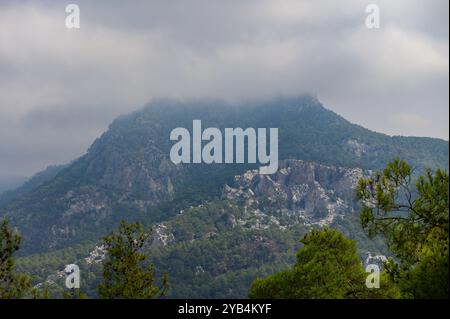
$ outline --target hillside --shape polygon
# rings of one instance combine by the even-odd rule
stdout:
[[[220,200],[213,200],[181,210],[175,216],[153,226],[152,242],[145,248],[158,272],[168,272],[173,288],[169,297],[182,298],[246,298],[250,284],[256,276],[263,276],[282,269],[293,262],[294,253],[300,246],[298,239],[312,227],[328,226],[338,229],[349,237],[358,241],[361,247],[361,259],[367,258],[369,252],[386,253],[382,241],[369,241],[362,231],[353,199],[353,189],[358,179],[366,173],[360,169],[351,169],[320,165],[297,160],[282,161],[279,173],[269,176],[260,176],[255,169],[234,177],[230,184],[225,186]],[[35,282],[44,283],[57,291],[61,291],[63,276],[62,270],[65,264],[74,262],[82,267],[85,279],[83,283],[84,290],[92,296],[96,295],[95,287],[101,272],[101,263],[104,257],[104,252],[99,244],[90,242],[46,254],[37,254],[19,259],[20,270],[35,274]]]
[[[122,218],[139,218],[151,223],[166,219],[186,205],[219,196],[226,181],[252,167],[251,165],[173,165],[168,156],[172,144],[169,140],[169,132],[176,127],[192,127],[192,119],[201,119],[204,127],[279,127],[279,139],[280,159],[294,158],[328,165],[369,169],[382,168],[391,158],[400,157],[415,166],[419,171],[427,167],[448,167],[448,142],[427,138],[391,137],[373,132],[351,123],[325,108],[315,98],[301,97],[297,98],[280,98],[258,103],[254,102],[241,105],[231,105],[218,101],[177,102],[169,101],[159,101],[127,116],[120,117],[112,123],[108,131],[95,141],[86,154],[61,171],[52,179],[0,208],[0,216],[7,216],[25,235],[23,251],[29,253],[61,248],[88,239],[96,239],[110,229]]]
[[[67,165],[53,165],[48,167],[44,170],[36,174],[24,182],[18,187],[11,189],[0,194],[0,206],[5,206],[9,203],[18,198],[32,191],[46,182],[51,180]]]

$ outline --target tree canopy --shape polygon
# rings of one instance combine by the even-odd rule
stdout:
[[[164,276],[160,287],[155,286],[153,264],[145,265],[146,255],[142,253],[142,248],[150,236],[150,232],[146,232],[140,223],[129,223],[122,221],[117,231],[104,238],[104,242],[107,252],[107,258],[104,263],[102,283],[98,287],[98,291],[101,298],[120,299],[125,299],[129,298],[138,299],[152,298],[164,296],[168,288],[168,277]]]
[[[251,288],[250,298],[293,298],[297,299],[314,298],[337,299],[348,298],[352,299],[359,298],[380,298],[389,296],[396,297],[396,291],[387,286],[380,290],[367,288],[365,284],[367,275],[357,254],[357,248],[355,242],[346,238],[336,230],[326,228],[318,230],[313,230],[300,241],[305,245],[297,252],[297,262],[291,269],[272,275],[264,279],[256,279]]]
[[[21,241],[21,236],[16,232],[10,228],[7,220],[3,220],[0,225],[0,299],[22,298],[31,288],[31,280],[28,276],[15,272],[15,261],[13,254],[19,249]]]
[[[424,176],[420,176],[414,184],[413,179],[413,169],[406,162],[399,160],[393,160],[383,171],[375,173],[372,177],[360,179],[356,194],[362,203],[361,222],[371,237],[380,235],[385,237],[390,249],[398,260],[390,259],[386,266],[392,280],[400,286],[405,297],[420,298],[448,298],[449,294],[449,183],[448,173],[440,169],[434,171],[428,170]]]

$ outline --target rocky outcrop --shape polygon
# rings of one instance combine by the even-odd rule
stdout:
[[[385,255],[379,254],[372,255],[371,251],[366,253],[366,257],[364,260],[364,266],[366,266],[370,264],[375,264],[381,267],[388,259],[387,258]]]
[[[156,247],[161,246],[165,246],[171,242],[175,240],[175,238],[173,234],[169,232],[167,226],[163,224],[159,224],[154,227],[152,231],[152,243],[151,245]]]
[[[277,224],[283,228],[283,220],[296,223],[300,222],[307,225],[315,224],[322,226],[331,224],[335,218],[342,216],[354,210],[354,190],[358,181],[364,174],[363,170],[357,168],[353,169],[322,165],[298,160],[287,160],[281,162],[278,172],[272,175],[260,175],[257,170],[249,171],[234,178],[234,182],[224,187],[224,197],[244,206],[247,216],[247,220],[239,220],[240,224],[245,225],[248,221],[253,220],[251,228],[266,228],[270,224]]]
[[[84,260],[87,265],[102,263],[103,261],[106,257],[107,251],[105,245],[101,245],[95,247]]]
[[[345,141],[344,145],[344,149],[352,153],[358,157],[362,156],[370,151],[370,146],[364,143],[359,141],[356,139],[349,139]]]

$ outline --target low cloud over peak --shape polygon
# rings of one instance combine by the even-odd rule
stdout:
[[[365,4],[355,0],[335,2],[325,1],[262,0],[238,1],[132,1],[75,1],[81,8],[81,29],[67,30],[64,24],[66,3],[62,1],[7,1],[0,3],[0,173],[30,174],[51,163],[68,161],[85,151],[94,138],[118,115],[135,109],[156,97],[182,98],[209,97],[230,100],[262,98],[278,94],[295,95],[314,91],[326,106],[350,120],[371,129],[389,134],[430,136],[448,139],[448,1],[402,0],[377,2],[381,10],[381,29],[372,30],[365,28]]]

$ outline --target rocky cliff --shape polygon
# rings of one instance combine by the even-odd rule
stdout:
[[[326,226],[331,224],[335,218],[343,218],[345,214],[354,212],[355,195],[354,190],[358,181],[364,174],[363,170],[358,168],[353,169],[323,165],[299,160],[287,160],[281,162],[278,172],[272,175],[260,175],[256,170],[248,171],[242,175],[235,177],[233,183],[224,187],[224,198],[234,200],[245,208],[247,221],[237,220],[242,224],[251,227],[268,227],[262,222],[265,218],[283,227],[296,223],[302,223],[306,225],[313,225]],[[249,226],[249,220],[253,220],[253,224]]]

